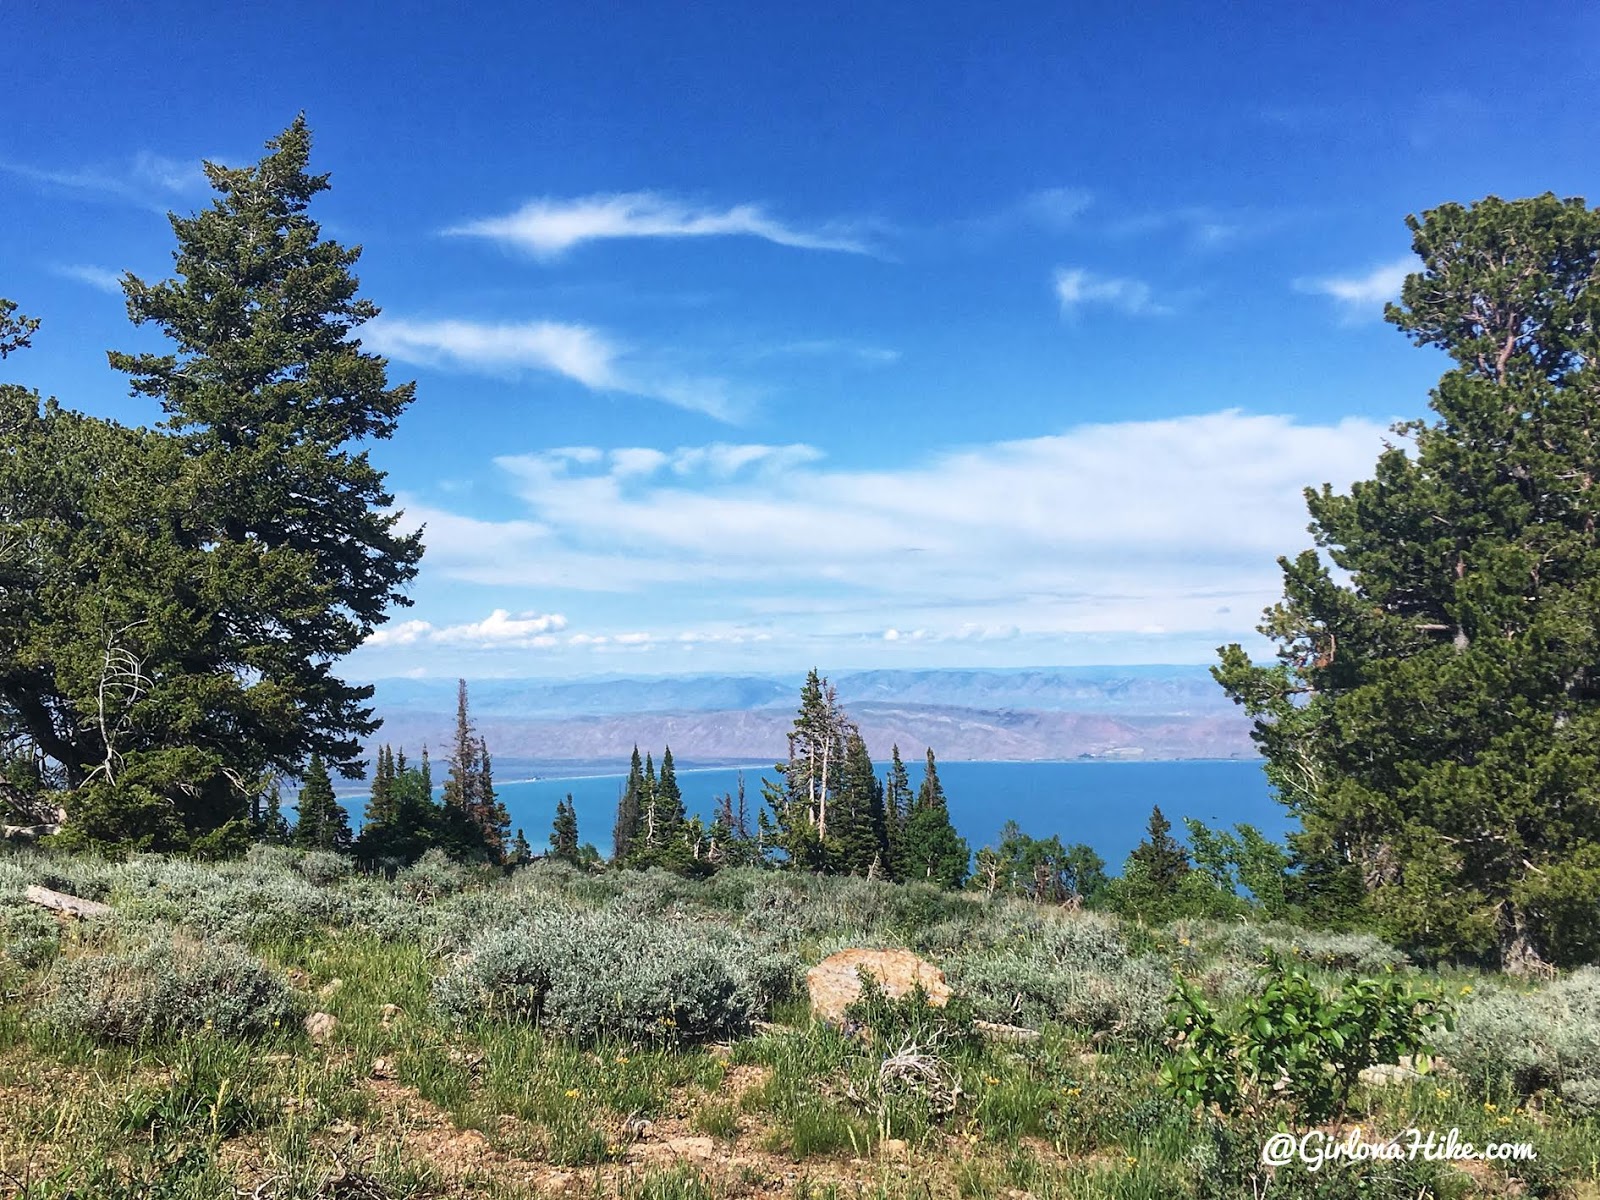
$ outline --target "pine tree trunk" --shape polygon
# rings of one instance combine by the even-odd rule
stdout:
[[[1543,974],[1550,970],[1541,952],[1536,939],[1527,923],[1525,911],[1508,899],[1501,904],[1499,912],[1499,949],[1502,970],[1510,975],[1523,977]]]

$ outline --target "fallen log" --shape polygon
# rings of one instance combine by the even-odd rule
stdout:
[[[26,890],[25,899],[29,902],[52,911],[59,912],[82,918],[109,916],[113,910],[109,905],[73,896],[36,885],[31,885]]]

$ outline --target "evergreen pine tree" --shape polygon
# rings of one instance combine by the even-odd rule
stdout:
[[[307,207],[328,186],[328,176],[308,173],[312,137],[303,116],[267,144],[268,155],[253,166],[233,168],[207,162],[204,173],[218,196],[206,210],[169,220],[178,242],[174,279],[152,284],[127,274],[122,283],[131,319],[158,328],[171,341],[172,353],[110,354],[112,368],[129,373],[134,393],[159,400],[184,456],[189,532],[208,551],[195,587],[212,590],[218,606],[189,669],[205,696],[196,728],[228,728],[233,762],[292,770],[313,750],[349,778],[360,772],[359,739],[375,731],[370,686],[348,686],[329,669],[385,620],[388,606],[410,604],[403,586],[415,576],[422,551],[420,533],[398,534],[393,499],[360,443],[389,438],[414,395],[414,385],[388,386],[386,361],[363,350],[355,331],[379,310],[359,295],[354,269],[361,252],[323,238]],[[165,703],[179,703],[168,680]]]
[[[443,803],[471,820],[476,806],[478,781],[477,744],[468,710],[468,689],[465,679],[458,679],[456,724],[452,752],[448,761],[448,772],[443,791]]]
[[[303,779],[297,806],[298,816],[293,838],[294,844],[303,848],[343,852],[349,849],[352,841],[347,812],[336,799],[327,770],[319,754],[313,753]]]
[[[558,802],[551,838],[552,853],[554,857],[576,865],[579,860],[580,842],[578,825],[572,797],[570,792],[565,799]]]
[[[1433,417],[1399,426],[1404,439],[1381,453],[1373,477],[1340,494],[1327,485],[1306,492],[1316,549],[1280,561],[1285,592],[1259,628],[1278,645],[1276,663],[1255,665],[1238,645],[1224,648],[1216,677],[1253,717],[1272,783],[1303,825],[1291,838],[1306,909],[1336,909],[1348,895],[1391,934],[1430,954],[1495,954],[1511,972],[1600,959],[1600,670],[1600,441],[1594,433],[1600,356],[1600,211],[1549,195],[1444,205],[1407,219],[1419,262],[1385,317],[1418,344],[1437,347],[1453,360],[1432,394]]]
[[[659,847],[658,834],[655,823],[657,814],[656,805],[657,777],[651,752],[646,752],[645,769],[640,796],[640,842],[639,851],[647,856]]]
[[[375,813],[370,809],[354,848],[356,856],[365,863],[393,867],[415,861],[428,849],[436,846],[455,854],[459,827],[450,822],[449,813],[433,800],[429,762],[426,749],[418,766],[408,765],[404,752],[385,746],[380,749],[373,792],[377,798],[381,779],[381,810]]]
[[[532,849],[522,829],[518,827],[511,848],[509,861],[514,865],[524,865],[532,861],[533,856]]]
[[[613,864],[621,865],[629,861],[639,836],[642,814],[642,804],[644,785],[644,775],[640,752],[637,743],[633,749],[629,773],[624,787],[619,797],[613,832]]]
[[[877,776],[865,743],[858,730],[852,726],[847,733],[839,789],[834,801],[829,846],[830,867],[836,872],[861,875],[885,875],[887,855],[884,790]]]
[[[369,828],[385,827],[392,824],[395,818],[394,794],[395,766],[392,747],[382,744],[377,753],[370,796],[363,824],[363,833]]]
[[[777,766],[782,783],[764,781],[763,792],[770,812],[761,813],[763,839],[784,853],[789,866],[810,870],[827,870],[830,811],[844,768],[846,734],[850,725],[837,701],[836,690],[812,668],[802,688],[799,709],[789,735],[788,762]]]
[[[659,867],[681,873],[692,871],[700,849],[699,836],[691,832],[686,813],[671,751],[669,746],[664,749],[658,778],[651,757],[646,757],[644,782],[645,806],[642,822],[645,833],[640,847],[634,857],[634,865]]]
[[[932,748],[926,754],[925,775],[905,824],[904,848],[908,879],[925,879],[946,888],[957,889],[963,885],[970,869],[971,852],[967,842],[958,835],[951,823]]]
[[[258,840],[264,843],[278,845],[286,844],[290,841],[291,829],[282,808],[281,788],[275,780],[270,786],[258,833]]]
[[[669,841],[678,835],[686,818],[685,808],[680,787],[678,783],[670,745],[664,748],[659,777],[656,785],[654,803],[657,814],[657,824],[662,840]]]
[[[1129,861],[1136,864],[1145,879],[1160,894],[1174,893],[1192,868],[1188,853],[1171,835],[1171,825],[1158,806],[1153,806],[1147,826],[1146,838],[1131,852]]]
[[[490,862],[504,862],[506,841],[510,823],[509,812],[494,787],[491,757],[486,740],[480,737],[478,745],[478,775],[476,787],[477,809],[473,816],[481,833]]]
[[[888,871],[891,878],[903,879],[908,877],[908,868],[905,856],[904,841],[905,825],[913,802],[908,773],[896,743],[892,748],[891,763],[886,787],[884,808],[885,838],[888,849]]]

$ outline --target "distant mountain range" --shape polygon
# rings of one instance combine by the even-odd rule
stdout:
[[[859,725],[875,758],[886,759],[893,743],[910,759],[930,745],[942,759],[1012,761],[1088,758],[1117,759],[1255,758],[1247,719],[1200,666],[1139,666],[976,670],[879,670],[832,675],[842,705]],[[686,765],[775,762],[784,756],[802,676],[705,675],[658,678],[573,680],[489,679],[469,682],[472,715],[496,757],[502,779],[514,774],[613,769],[625,763],[634,745],[655,750],[670,743],[677,761]],[[376,703],[385,725],[376,739],[416,750],[425,743],[440,755],[452,736],[456,681],[396,679],[378,681]]]

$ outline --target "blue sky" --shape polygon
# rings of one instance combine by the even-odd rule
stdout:
[[[86,410],[137,423],[159,418],[105,367],[104,350],[143,347],[110,282],[123,269],[154,279],[171,267],[166,211],[205,203],[199,159],[243,163],[303,108],[334,186],[317,210],[329,235],[364,245],[362,287],[385,311],[366,336],[420,392],[396,439],[374,451],[430,548],[408,609],[350,660],[351,674],[529,675],[1205,661],[1219,642],[1245,638],[1276,588],[1275,556],[1307,544],[1299,488],[1365,476],[1389,421],[1419,413],[1442,364],[1380,321],[1409,257],[1405,213],[1487,194],[1593,194],[1600,10],[1584,4],[1142,5],[757,4],[635,5],[175,4],[24,3],[7,8],[14,111],[0,131],[0,290],[46,322],[33,351],[7,361],[7,374]]]

